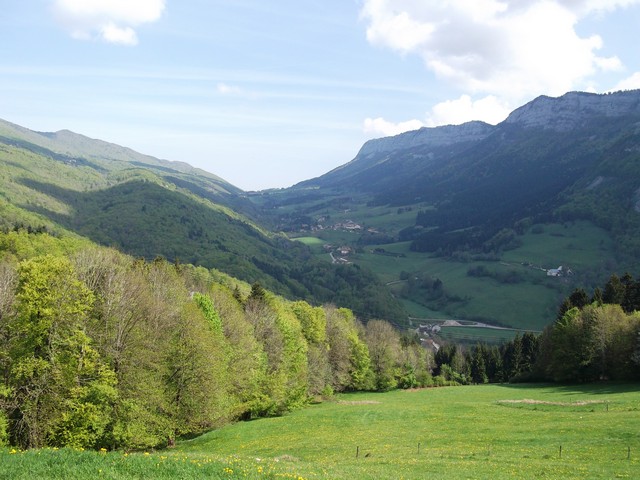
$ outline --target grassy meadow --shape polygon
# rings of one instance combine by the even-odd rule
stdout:
[[[603,230],[588,222],[574,222],[563,224],[548,224],[535,226],[518,238],[522,245],[502,253],[499,261],[486,261],[470,258],[463,261],[410,251],[411,242],[364,246],[360,253],[350,256],[350,260],[375,272],[397,298],[401,298],[410,316],[422,318],[441,318],[472,319],[525,330],[540,331],[555,319],[558,306],[574,287],[602,284],[615,269],[610,259],[614,257],[611,237]],[[416,209],[398,214],[390,208],[375,207],[370,209],[353,209],[346,213],[331,215],[332,222],[349,218],[368,226],[382,227],[382,231],[392,232],[415,217]],[[402,297],[403,283],[400,279],[401,271],[442,280],[446,294],[456,299],[439,308],[427,300]],[[321,243],[356,245],[359,235],[353,232],[325,230],[306,237],[296,238],[312,248],[313,252],[326,261],[331,259],[322,248]],[[573,270],[574,276],[562,278],[549,278],[544,270],[561,266]],[[484,267],[492,276],[473,277],[467,273],[478,266]],[[375,247],[397,256],[375,254]],[[515,273],[515,282],[499,281]],[[486,333],[478,331],[480,342]],[[516,314],[513,305],[518,305]]]
[[[300,410],[286,416],[233,424],[191,440],[180,442],[177,447],[166,451],[133,453],[38,450],[26,452],[0,449],[0,478],[62,478],[69,480],[84,478],[187,478],[406,479],[585,479],[640,478],[640,385],[618,384],[581,386],[507,385],[466,386],[372,394],[338,395],[335,400]]]
[[[302,233],[298,240],[309,246],[320,259],[330,262],[330,258],[322,248],[323,243],[359,247],[359,253],[348,256],[353,263],[371,269],[403,304],[411,317],[430,319],[438,318],[469,319],[525,330],[540,331],[555,319],[559,304],[576,287],[590,288],[604,283],[611,273],[619,269],[615,262],[614,244],[610,234],[590,222],[581,221],[532,225],[524,234],[517,237],[520,245],[513,249],[501,251],[494,261],[480,260],[472,254],[454,259],[410,250],[411,245],[409,241],[377,245],[361,245],[357,242],[367,229],[372,228],[393,238],[404,228],[413,225],[418,211],[428,209],[428,205],[421,204],[400,208],[367,205],[368,197],[355,197],[339,202],[320,202],[316,200],[302,204],[289,204],[278,210],[281,214],[302,211],[314,218],[326,217],[322,223],[327,227],[350,219],[366,229],[358,232],[328,229]],[[407,296],[403,292],[402,273],[441,280],[449,300],[439,303],[417,293]],[[549,278],[544,271],[561,265],[574,271],[573,277]],[[472,276],[467,272],[478,267],[485,268],[491,276]],[[495,336],[478,330],[477,341],[483,341],[486,335]],[[376,254],[376,247],[398,256]]]
[[[475,344],[479,342],[492,345],[495,344],[499,345],[512,340],[518,335],[521,335],[525,332],[516,330],[499,329],[459,326],[445,326],[438,332],[438,336],[444,340],[456,343],[460,343]]]

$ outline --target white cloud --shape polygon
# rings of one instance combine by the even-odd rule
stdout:
[[[106,42],[125,45],[136,45],[138,41],[136,33],[131,27],[119,27],[111,23],[110,23],[101,28],[101,33],[102,37]]]
[[[463,96],[436,105],[427,116],[427,124],[459,123],[474,119],[494,123],[504,118],[510,109],[541,94],[558,95],[577,89],[594,89],[593,77],[598,72],[621,71],[624,67],[617,56],[599,56],[598,51],[604,46],[600,35],[580,36],[575,27],[587,15],[600,14],[639,4],[640,0],[458,0],[436,1],[404,0],[364,0],[361,15],[367,25],[367,39],[371,44],[392,49],[403,55],[414,54],[423,58],[426,67],[449,86],[457,89]]]
[[[397,123],[390,122],[380,117],[376,118],[366,118],[364,121],[364,127],[363,129],[365,133],[373,137],[378,136],[391,136],[406,132],[407,131],[416,130],[424,126],[424,123],[419,120],[415,119],[403,122]]]
[[[375,118],[365,118],[363,126],[364,133],[372,137],[391,136],[421,128],[426,126],[431,127],[442,125],[456,125],[475,120],[482,120],[491,124],[498,124],[506,118],[513,108],[496,97],[491,95],[474,101],[469,95],[462,95],[458,99],[445,101],[434,106],[424,122],[417,119],[396,123],[388,121],[381,117]]]
[[[433,126],[451,124],[459,124],[474,120],[482,120],[491,124],[497,124],[506,118],[512,109],[509,105],[492,95],[473,101],[469,95],[463,95],[457,99],[445,101],[438,104],[433,107],[427,121],[428,126]]]
[[[86,40],[93,39],[100,39],[106,42],[124,45],[135,45],[139,42],[134,28],[142,24],[154,22],[160,18],[165,8],[165,0],[53,0],[53,7],[54,16],[61,25],[70,32],[73,38]]]
[[[632,75],[624,79],[617,84],[614,88],[610,90],[611,92],[623,90],[629,90],[640,89],[640,72],[636,72]]]
[[[602,46],[602,39],[596,35],[584,38],[577,34],[575,27],[581,17],[592,12],[640,3],[640,0],[597,1],[593,0],[520,0],[516,1],[478,0],[452,0],[445,2],[419,2],[415,0],[365,0],[361,16],[368,22],[367,37],[371,43],[397,50],[403,54],[414,53],[422,56],[427,67],[439,77],[452,83],[465,92],[491,94],[517,101],[542,93],[554,95],[560,94],[579,86],[596,71],[622,68],[618,57],[601,57],[596,54]]]
[[[594,12],[597,13],[613,11],[619,8],[625,8],[639,3],[638,0],[559,0],[559,3],[581,15],[586,15]]]
[[[428,23],[424,24],[412,20],[406,12],[400,12],[395,15],[385,16],[369,15],[372,23],[367,30],[367,38],[371,43],[386,44],[397,50],[405,52],[409,52],[416,48],[425,42],[433,32],[434,27]],[[369,11],[372,7],[365,6],[365,11],[364,15],[368,16]],[[368,3],[380,4],[379,0]]]

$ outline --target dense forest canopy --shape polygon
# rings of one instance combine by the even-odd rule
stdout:
[[[350,310],[329,305],[318,307],[303,301],[288,301],[255,284],[251,286],[217,271],[157,259],[151,262],[131,258],[112,249],[89,245],[85,241],[16,229],[0,234],[0,442],[23,447],[142,448],[171,445],[178,436],[197,434],[234,420],[281,414],[337,392],[423,386],[431,383],[432,356],[414,339],[405,339],[385,321],[370,321],[365,328]]]
[[[385,317],[400,322],[406,320],[406,313],[400,302],[392,296],[376,276],[366,269],[351,265],[335,266],[312,257],[307,247],[298,242],[291,241],[284,235],[266,230],[256,208],[242,191],[213,175],[185,164],[155,159],[122,147],[69,133],[63,137],[49,136],[0,121],[0,227],[12,228],[18,224],[32,230],[73,232],[101,245],[113,247],[122,252],[150,261],[159,256],[175,261],[216,269],[249,283],[257,281],[271,291],[287,298],[317,303],[333,302],[349,308],[367,318]]]
[[[350,310],[330,305],[314,306],[304,301],[290,301],[277,296],[256,283],[251,286],[218,271],[156,259],[149,263],[82,240],[17,229],[0,234],[0,442],[22,447],[71,446],[80,448],[131,449],[172,445],[178,437],[197,434],[233,421],[282,414],[338,392],[509,381],[549,380],[554,381],[639,380],[640,346],[639,282],[629,275],[614,277],[590,296],[578,289],[561,305],[556,322],[538,336],[528,333],[500,347],[481,345],[468,349],[445,343],[434,356],[412,335],[403,335],[382,319],[361,324]]]

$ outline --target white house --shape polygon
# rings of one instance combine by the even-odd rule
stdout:
[[[560,266],[556,269],[551,269],[547,270],[547,276],[549,276],[558,277],[563,275],[563,268],[564,267]]]

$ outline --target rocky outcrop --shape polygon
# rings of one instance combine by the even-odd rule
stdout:
[[[365,143],[353,160],[340,166],[320,177],[298,184],[302,186],[326,186],[354,182],[371,187],[378,178],[397,178],[400,183],[408,184],[417,174],[428,175],[427,171],[443,163],[465,159],[470,162],[475,162],[473,152],[484,145],[487,152],[503,148],[502,143],[509,133],[516,130],[541,129],[545,131],[541,138],[548,133],[564,135],[570,141],[581,135],[595,136],[604,135],[607,129],[631,131],[640,136],[640,89],[607,94],[596,94],[580,92],[571,92],[556,98],[541,96],[512,112],[506,120],[494,126],[478,121],[416,130],[389,137],[372,140]],[[603,178],[588,185],[588,189],[596,189],[607,178]],[[639,144],[627,143],[625,152],[630,154],[630,149],[640,148]],[[514,156],[511,151],[506,157]],[[521,137],[513,136],[516,141]],[[523,152],[524,157],[530,158]]]
[[[606,94],[595,94],[583,92],[570,92],[558,98],[541,96],[513,111],[501,125],[519,125],[525,127],[539,127],[561,131],[568,131],[580,127],[596,117],[611,118],[632,115],[640,115],[640,89]],[[498,128],[478,120],[460,125],[450,125],[431,128],[423,128],[394,136],[370,140],[363,145],[356,158],[420,146],[437,147],[463,142],[483,140]]]
[[[540,127],[557,131],[569,131],[582,126],[595,117],[618,117],[630,115],[640,115],[640,90],[635,90],[608,94],[596,94],[581,92],[571,92],[557,98],[541,96],[512,112],[503,124],[516,124],[526,127]]]
[[[472,141],[479,141],[490,135],[495,127],[486,123],[478,121],[474,121],[459,125],[451,125],[429,128],[425,127],[418,130],[407,132],[394,136],[371,140],[365,143],[362,147],[356,158],[370,155],[420,146],[435,147],[450,145],[456,143]]]

